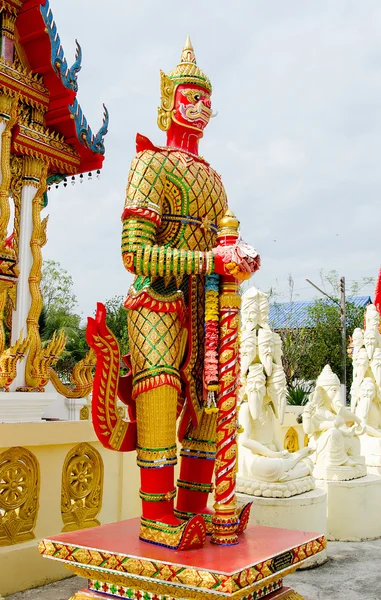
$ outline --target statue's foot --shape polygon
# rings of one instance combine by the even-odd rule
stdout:
[[[238,535],[242,534],[245,530],[248,524],[250,515],[251,505],[252,507],[252,502],[250,502],[242,506],[237,512],[238,512],[239,523],[236,532]]]
[[[174,511],[175,516],[182,522],[186,521],[195,516],[200,515],[204,520],[206,528],[206,534],[211,535],[213,531],[212,519],[214,512],[213,510],[208,508],[209,507],[205,507],[197,513],[191,512],[187,512],[176,509]]]
[[[187,521],[174,525],[141,517],[139,538],[143,541],[176,550],[184,550],[201,548],[205,544],[206,530],[205,520],[200,515],[196,515]]]

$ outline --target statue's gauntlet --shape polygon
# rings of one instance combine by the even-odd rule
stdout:
[[[130,217],[125,220],[123,225],[122,248],[123,261],[127,270],[138,275],[168,277],[175,277],[187,274],[210,274],[214,272],[214,258],[212,252],[194,251],[173,248],[155,244],[156,234],[156,225],[152,221]]]

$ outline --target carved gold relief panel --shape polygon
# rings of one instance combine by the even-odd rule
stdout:
[[[101,523],[96,519],[102,506],[103,484],[103,462],[101,456],[97,450],[87,443],[81,443],[74,447],[67,455],[63,466],[62,477],[61,504],[61,513],[64,526],[62,531],[67,532],[96,526]]]
[[[290,452],[295,452],[299,450],[299,443],[297,431],[292,427],[290,427],[287,432],[285,436],[284,443],[284,448]]]
[[[40,474],[38,461],[32,453],[23,447],[14,447],[0,454],[0,546],[4,546],[21,543],[35,538],[33,531],[35,527],[39,505]]]

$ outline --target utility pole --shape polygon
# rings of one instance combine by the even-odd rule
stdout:
[[[346,404],[346,360],[347,356],[346,347],[346,312],[345,289],[345,278],[343,275],[340,279],[340,315],[341,325],[342,347],[342,365],[343,379],[342,384],[344,387],[344,404]]]
[[[345,277],[340,277],[340,302],[335,298],[331,296],[307,278],[306,281],[324,295],[340,307],[340,318],[341,340],[342,369],[342,382],[343,400],[344,406],[346,403],[346,361],[347,357],[346,346],[346,315],[345,292]]]

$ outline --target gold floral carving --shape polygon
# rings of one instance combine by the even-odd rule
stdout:
[[[306,433],[304,436],[304,447],[307,447],[309,442],[309,437]]]
[[[34,329],[30,329],[28,336],[31,338],[31,347],[34,343],[34,348],[38,349],[30,363],[30,375],[26,370],[26,380],[27,386],[31,389],[36,389],[39,391],[43,391],[50,378],[52,370],[52,365],[56,364],[61,355],[64,350],[67,338],[62,330],[58,335],[55,331],[52,338],[48,345],[42,348],[38,332],[37,336]],[[31,356],[32,351],[29,352],[27,362],[28,369],[28,362]]]
[[[58,359],[64,348],[66,339],[63,334],[58,336],[54,335],[52,340],[46,348],[41,348],[38,322],[42,308],[42,296],[40,287],[41,277],[42,257],[41,248],[46,244],[46,235],[47,217],[41,222],[42,197],[46,189],[47,166],[41,161],[28,157],[24,158],[24,177],[30,185],[38,186],[32,202],[32,222],[33,226],[30,243],[33,261],[28,281],[31,297],[31,304],[27,318],[28,330],[28,336],[32,340],[26,363],[25,377],[27,387],[42,391],[49,379],[49,369]]]
[[[12,98],[4,94],[5,93],[0,93],[0,122],[8,122],[10,115],[12,104]],[[2,59],[0,57],[0,65]],[[6,90],[2,89],[2,92]]]
[[[74,366],[71,376],[71,388],[61,382],[58,375],[52,367],[49,374],[50,379],[57,392],[68,398],[82,398],[88,396],[92,389],[94,374],[94,370],[96,362],[96,358],[94,350],[90,349],[86,356]]]
[[[89,420],[90,416],[90,411],[88,405],[84,405],[80,410],[80,420]]]
[[[10,164],[11,154],[11,143],[12,129],[17,120],[18,112],[18,98],[12,101],[10,108],[10,115],[2,134],[1,147],[1,168],[2,178],[0,188],[0,248],[3,253],[5,250],[4,245],[7,235],[7,230],[10,217],[9,192],[11,181],[11,168]],[[12,253],[9,249],[7,253],[11,254]]]
[[[18,256],[20,224],[21,202],[21,194],[23,182],[23,158],[12,154],[10,163],[11,173],[10,189],[14,204],[14,221],[13,234],[14,232],[13,247],[17,258]]]
[[[8,64],[2,56],[0,59],[0,83],[3,93],[7,94],[9,98],[18,95],[21,101],[27,104],[41,109],[46,111],[49,105],[49,93],[43,82],[42,78],[37,74],[32,74],[30,70],[15,61],[12,65]]]
[[[65,143],[61,135],[55,132],[51,132],[37,123],[30,126],[21,123],[18,131],[13,139],[13,148],[19,153],[42,161],[47,160],[47,152],[49,155],[49,164],[56,166],[61,172],[72,173],[76,173],[80,162],[80,158],[74,148]]]
[[[9,38],[9,39],[14,40],[14,34],[16,18],[16,15],[4,11],[2,15],[2,35]]]
[[[171,124],[174,104],[175,86],[174,82],[162,71],[160,72],[161,78],[161,104],[158,110],[158,117],[157,122],[160,129],[164,131],[168,130]]]
[[[97,450],[87,443],[81,443],[74,447],[68,454],[63,465],[61,499],[61,513],[64,526],[62,531],[67,532],[96,526],[100,524],[96,518],[100,511],[102,505],[103,485],[103,462],[101,456]]]
[[[284,448],[290,452],[295,452],[299,450],[299,443],[297,431],[292,427],[290,427],[287,432],[285,436],[284,443]]]
[[[17,362],[25,357],[30,344],[30,339],[29,337],[22,339],[23,332],[21,331],[19,338],[14,345],[8,348],[0,354],[0,388],[7,392],[9,391],[9,386],[15,378],[17,373]]]
[[[15,282],[10,280],[2,279],[0,277],[0,355],[4,351],[5,345],[5,335],[4,324],[5,310],[8,298],[10,298],[13,304],[15,299]]]
[[[39,503],[40,475],[38,461],[30,451],[21,447],[13,447],[0,455],[0,546],[4,546],[21,543],[36,538],[33,532],[36,522]]]

